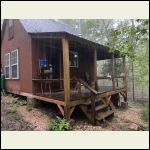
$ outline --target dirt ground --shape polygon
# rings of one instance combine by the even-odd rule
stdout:
[[[13,102],[10,97],[6,96],[1,96],[1,130],[4,131],[46,131],[49,120],[56,117],[60,115],[58,108],[54,105],[46,102],[41,102],[39,101],[37,106],[34,108],[30,108],[27,106],[21,106],[17,103]],[[92,126],[88,121],[81,111],[77,108],[73,114],[72,117],[72,131],[126,131],[145,130],[149,130],[149,125],[141,119],[140,115],[142,109],[141,104],[129,103],[129,108],[125,110],[119,110],[121,109],[116,110],[114,117],[109,121],[107,122],[107,126],[103,127],[104,126]]]
[[[8,97],[1,97],[1,130],[4,131],[31,131],[33,130],[32,125],[28,122],[26,122],[23,118],[16,110],[15,106],[12,106],[10,102]]]

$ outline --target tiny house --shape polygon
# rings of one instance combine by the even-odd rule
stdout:
[[[3,23],[1,37],[1,59],[2,69],[5,76],[5,87],[7,92],[25,96],[30,99],[45,101],[56,104],[63,117],[70,119],[73,112],[76,107],[79,106],[83,112],[91,122],[93,125],[97,122],[114,114],[115,107],[119,106],[120,100],[120,96],[123,96],[125,102],[127,102],[127,83],[126,74],[125,57],[121,57],[118,50],[112,53],[109,52],[107,47],[83,38],[72,28],[65,24],[54,20],[38,19],[5,19]],[[97,75],[97,60],[112,59],[112,69],[110,77]],[[123,66],[122,73],[121,75],[116,77],[114,74],[114,60],[117,58],[121,58]],[[112,81],[112,85],[108,87],[101,86],[98,81],[108,79]],[[120,87],[115,85],[115,78],[119,78],[123,80],[123,86]]]

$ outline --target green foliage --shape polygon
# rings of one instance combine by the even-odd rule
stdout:
[[[17,103],[18,103],[18,98],[15,97],[15,95],[10,94],[6,95],[9,97],[10,105],[12,105],[12,106]]]
[[[147,122],[149,121],[149,107],[148,103],[145,103],[143,108],[142,115],[142,119]]]
[[[14,96],[11,94],[6,95],[10,98],[12,98]]]
[[[49,122],[48,126],[48,130],[53,131],[66,131],[70,129],[70,124],[65,120],[67,119],[61,119],[61,118],[57,116],[56,119],[51,119]]]
[[[100,72],[104,75],[102,76],[107,76],[108,72],[110,74],[112,74],[112,60],[108,60],[107,62],[103,64],[102,68],[102,72]],[[121,71],[122,65],[122,61],[119,59],[115,59],[115,60],[114,64],[115,62],[114,73],[115,76],[119,76],[120,75],[122,70]]]
[[[16,111],[15,107],[11,107],[7,109],[7,113],[16,113]]]
[[[27,100],[23,99],[18,99],[18,104],[22,106],[27,105]]]
[[[28,107],[25,109],[29,112],[32,111],[32,108]]]
[[[131,19],[118,20],[106,19],[62,19],[61,21],[71,26],[81,33],[83,37],[98,43],[103,44],[108,47],[109,47],[109,51],[112,52],[116,50],[120,51],[121,55],[123,56],[127,56],[127,59],[128,63],[127,65],[130,69],[133,61],[134,66],[135,84],[139,87],[143,86],[147,86],[149,81],[149,20],[147,19]],[[106,75],[110,68],[108,64],[107,63],[105,71],[103,70]],[[128,74],[130,75],[131,70],[127,69],[129,71]]]
[[[117,28],[113,29],[110,34],[110,40],[106,45],[110,47],[110,51],[112,52],[115,50],[119,50],[122,56],[127,56],[128,58],[128,66],[131,66],[133,61],[134,66],[135,84],[139,87],[147,84],[149,80],[148,76],[149,74],[149,30],[148,26],[149,24],[149,20],[137,19],[139,20],[127,20],[129,21],[125,24],[122,23],[118,24]]]
[[[92,41],[97,42],[102,44],[106,44],[105,43],[109,38],[109,33],[113,27],[114,20],[112,19],[61,19],[61,21],[73,27],[74,29],[75,27],[77,31],[82,34],[83,37]]]
[[[9,97],[10,102],[12,105],[17,103],[22,106],[27,105],[27,100],[25,99],[20,98],[16,98],[15,95],[10,94],[6,95]]]
[[[104,128],[108,126],[109,124],[109,122],[105,119],[103,119],[102,122],[101,127]]]
[[[10,99],[11,104],[14,104],[18,103],[18,99],[13,97]]]
[[[6,96],[6,93],[4,89],[2,92],[1,90],[1,96]]]

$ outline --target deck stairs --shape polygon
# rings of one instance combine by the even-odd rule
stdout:
[[[84,103],[79,106],[83,112],[89,120],[93,125],[100,125],[100,121],[101,122],[105,120],[114,116],[115,108],[115,107],[112,102],[111,99],[111,95],[109,98],[103,97],[99,98],[100,93],[99,93],[91,87],[86,83],[84,81],[80,80],[81,83],[87,88],[91,91],[91,97]]]
[[[100,99],[96,99],[95,102],[95,108],[93,113],[91,101],[89,101],[79,106],[83,112],[92,124],[95,125],[97,124],[98,126],[100,123],[100,122],[112,117],[113,117],[115,110],[115,106],[114,108],[113,104],[108,104],[104,101]],[[93,114],[94,112],[94,116]]]

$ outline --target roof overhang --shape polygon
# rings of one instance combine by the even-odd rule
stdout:
[[[97,51],[97,60],[101,60],[110,59],[112,58],[112,54],[114,53],[110,52],[109,53],[109,48],[103,45],[99,44],[95,42],[93,42],[84,38],[70,34],[66,32],[52,32],[48,33],[29,33],[31,36],[31,38],[36,39],[59,39],[66,38],[70,40],[78,42],[89,47],[89,48],[94,50],[95,48]],[[114,58],[118,58],[121,57],[119,51],[115,51],[114,54]]]

